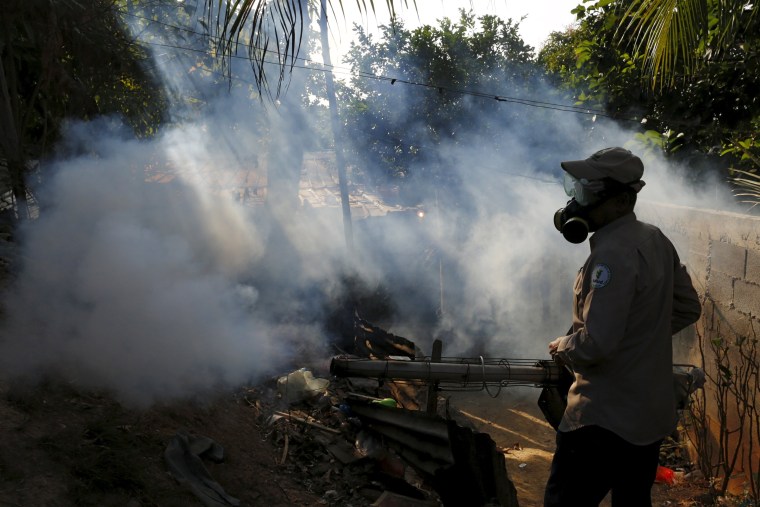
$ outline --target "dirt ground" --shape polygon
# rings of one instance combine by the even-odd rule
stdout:
[[[509,476],[516,488],[520,507],[539,507],[543,505],[543,489],[547,480],[554,448],[555,432],[544,419],[536,403],[538,392],[529,388],[518,391],[503,390],[495,399],[488,392],[458,393],[451,396],[451,404],[459,409],[478,430],[489,434],[504,452]],[[705,499],[708,491],[705,481],[689,481],[682,479],[673,485],[655,483],[652,493],[654,507],[713,505]],[[609,497],[602,503],[602,507],[610,507]]]
[[[49,383],[32,389],[3,385],[0,394],[0,506],[184,506],[203,505],[192,493],[168,474],[163,452],[178,430],[211,438],[224,447],[225,460],[222,464],[205,463],[210,475],[243,505],[276,507],[317,505],[320,497],[312,492],[285,467],[275,466],[279,452],[267,437],[267,428],[260,425],[255,400],[249,403],[244,392],[222,393],[207,402],[184,401],[143,410],[128,410],[104,395],[83,391],[62,383]]]
[[[104,394],[85,391],[65,383],[51,382],[34,387],[0,384],[0,506],[184,506],[203,505],[192,492],[168,473],[163,453],[178,430],[212,439],[224,447],[225,454],[223,463],[205,462],[209,474],[228,494],[240,500],[240,505],[273,507],[335,505],[371,505],[379,491],[369,475],[339,467],[305,437],[324,433],[334,439],[338,430],[327,432],[309,425],[290,428],[290,441],[268,417],[278,408],[270,403],[272,391],[261,386],[221,393],[204,402],[187,400],[140,410],[128,410]],[[553,448],[553,431],[543,419],[534,401],[505,391],[495,399],[482,392],[452,395],[448,400],[476,429],[488,433],[505,453],[508,473],[516,488],[520,507],[540,506]],[[674,486],[654,485],[655,506],[687,506],[709,505],[698,500],[706,491],[703,484],[683,483]],[[361,486],[363,482],[374,484],[375,490]]]

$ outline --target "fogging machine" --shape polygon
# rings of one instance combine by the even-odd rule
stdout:
[[[568,390],[574,379],[573,372],[556,360],[523,359],[443,357],[439,359],[423,358],[406,358],[370,359],[347,356],[336,356],[331,360],[330,373],[338,377],[353,377],[392,381],[423,382],[429,386],[428,396],[437,397],[436,391],[486,390],[494,397],[502,387],[517,386],[530,386],[543,389],[537,402],[547,422],[556,430],[566,407]],[[677,409],[685,408],[690,394],[703,385],[702,371],[692,365],[674,364],[673,370]]]

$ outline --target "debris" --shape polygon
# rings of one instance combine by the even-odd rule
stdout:
[[[355,315],[354,324],[355,342],[356,354],[363,357],[380,358],[386,358],[390,356],[402,356],[411,359],[416,358],[416,348],[413,342],[401,336],[395,335],[384,330]]]
[[[321,393],[325,392],[329,384],[329,380],[320,378],[315,378],[310,370],[302,368],[287,375],[280,377],[277,382],[277,388],[279,395],[290,404],[296,403],[307,400]]]
[[[393,408],[396,408],[398,405],[396,401],[392,398],[383,398],[385,399],[374,400],[372,403],[381,405]]]
[[[340,499],[340,495],[338,491],[334,490],[329,490],[324,493],[323,498],[325,500],[330,504],[334,504],[336,500]]]
[[[697,469],[687,473],[683,476],[684,480],[688,481],[693,482],[704,480],[705,476],[703,472],[701,470]]]
[[[187,486],[201,501],[206,507],[224,507],[241,505],[239,500],[227,494],[221,486],[211,477],[200,458],[208,453],[215,459],[223,459],[223,448],[207,437],[196,437],[179,430],[169,443],[165,451],[164,456],[170,473],[179,483]]]
[[[517,506],[516,490],[508,477],[503,454],[498,451],[493,440],[487,434],[474,432],[453,422],[425,412],[390,408],[375,404],[350,401],[351,412],[360,418],[365,429],[382,437],[382,443],[395,451],[400,458],[424,474],[445,505],[486,505],[495,501],[504,507]],[[364,446],[370,449],[368,455],[372,456],[371,445],[365,442]]]
[[[280,465],[284,464],[287,456],[289,444],[289,438],[288,434],[285,434],[284,438],[284,442],[283,451],[281,457],[281,458],[278,464]]]
[[[660,483],[664,483],[672,486],[675,482],[675,473],[672,469],[662,466],[658,466],[656,474],[655,482]]]
[[[434,507],[438,504],[430,501],[420,500],[398,494],[388,491],[384,491],[377,500],[373,503],[371,507]]]
[[[298,417],[294,415],[282,412],[274,412],[275,416],[286,418],[289,420],[314,427],[319,429],[325,431],[336,434],[342,434],[339,430],[325,426],[319,423],[308,420],[304,418]]]
[[[330,437],[323,435],[315,435],[315,440],[323,445],[328,452],[340,462],[345,465],[355,462],[361,458],[355,447],[347,442],[345,439],[338,437]]]
[[[503,453],[505,454],[509,454],[513,451],[522,451],[523,449],[520,443],[518,442],[511,445],[513,446],[507,447],[499,447],[498,450]]]
[[[517,466],[521,469],[525,469],[527,467],[527,463],[523,463],[525,462],[521,463]]]

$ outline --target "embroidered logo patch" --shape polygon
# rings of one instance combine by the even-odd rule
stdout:
[[[605,264],[596,264],[593,268],[591,276],[591,286],[596,289],[604,287],[610,282],[611,276],[611,271],[609,267]]]

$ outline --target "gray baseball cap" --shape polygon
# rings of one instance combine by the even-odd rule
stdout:
[[[644,183],[641,179],[644,169],[642,161],[638,157],[628,150],[620,147],[613,147],[600,150],[584,160],[568,161],[561,162],[561,167],[568,173],[579,180],[584,179],[590,181],[610,178],[629,186],[637,192],[643,187]]]

